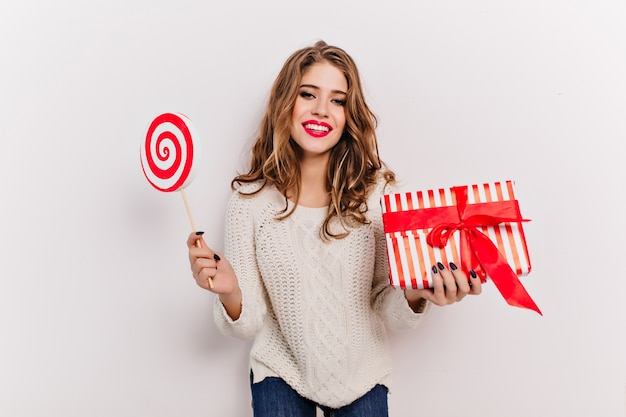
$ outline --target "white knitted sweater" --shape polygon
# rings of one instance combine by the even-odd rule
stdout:
[[[367,215],[372,224],[353,228],[347,238],[325,241],[320,238],[320,231],[327,209],[298,206],[292,216],[278,221],[275,216],[285,207],[285,199],[274,187],[267,187],[254,196],[243,196],[235,190],[229,202],[225,228],[225,255],[234,267],[242,292],[242,313],[235,322],[230,318],[217,297],[214,312],[216,323],[223,333],[235,337],[254,340],[249,357],[255,383],[269,376],[281,377],[302,396],[323,405],[336,408],[349,404],[379,383],[391,387],[391,364],[384,323],[392,330],[405,330],[415,327],[423,314],[416,314],[410,309],[402,292],[389,286],[388,265],[381,216],[380,199],[385,187],[382,180],[369,195]],[[241,189],[246,192],[257,189],[259,185],[246,185]]]

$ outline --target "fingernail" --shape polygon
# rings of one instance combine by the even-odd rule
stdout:
[[[449,263],[451,269],[454,271],[455,270],[457,270],[457,266],[452,262]]]
[[[469,272],[471,277],[473,278],[477,278],[477,275],[475,271],[474,270],[470,270]]]
[[[432,269],[433,273],[436,274],[438,273],[438,270],[436,266],[433,266]]]
[[[437,265],[440,270],[444,270],[445,269],[444,265],[440,262],[438,262]]]
[[[202,231],[198,231],[194,233],[197,234],[195,235],[201,236],[205,233]]]
[[[213,256],[214,260],[218,261],[222,259],[218,256],[220,255],[214,254]]]

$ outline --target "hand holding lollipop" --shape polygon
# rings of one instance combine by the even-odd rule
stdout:
[[[197,163],[199,158],[199,143],[197,139],[198,135],[189,118],[179,113],[163,113],[155,118],[150,124],[140,149],[141,164],[145,177],[152,186],[158,190],[164,192],[180,191],[186,208],[193,232],[197,232],[184,190],[193,180]],[[202,240],[198,239],[197,244],[199,248]],[[208,284],[212,287],[212,283],[210,279]]]

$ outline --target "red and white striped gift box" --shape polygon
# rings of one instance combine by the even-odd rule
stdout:
[[[427,235],[440,223],[450,223],[450,217],[458,213],[457,202],[459,189],[465,192],[466,200],[464,210],[467,217],[484,214],[502,213],[497,202],[506,202],[517,214],[520,219],[519,210],[515,197],[513,180],[498,182],[384,195],[381,200],[390,270],[390,281],[392,286],[403,289],[432,288],[431,268],[438,262],[448,265],[451,261],[465,270],[474,269],[484,282],[488,274],[483,266],[475,261],[471,263],[469,259],[461,259],[461,231],[453,230],[447,244],[441,248],[427,244]],[[532,271],[527,247],[521,222],[510,222],[506,221],[496,225],[480,225],[476,227],[492,241],[516,275],[525,275]],[[465,220],[458,216],[456,221],[460,224]],[[414,216],[419,216],[421,220],[415,221]],[[392,217],[399,213],[399,217]]]

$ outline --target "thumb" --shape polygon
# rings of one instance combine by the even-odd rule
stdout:
[[[207,248],[207,246],[202,236],[203,236],[204,232],[202,231],[198,231],[194,234],[199,237],[196,239],[195,246],[199,248]]]

